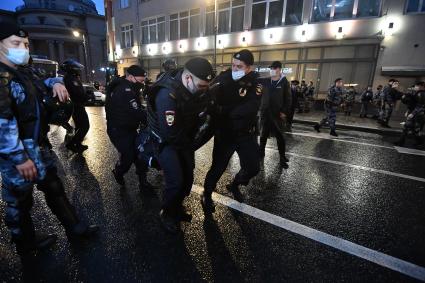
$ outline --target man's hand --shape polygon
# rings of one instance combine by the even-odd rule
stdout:
[[[69,99],[69,95],[67,90],[66,90],[65,86],[60,83],[55,83],[57,84],[54,84],[52,89],[53,91],[53,97],[55,97],[57,96],[61,102],[64,102],[68,100]]]
[[[34,181],[37,177],[37,170],[35,165],[32,160],[28,159],[27,161],[19,165],[16,165],[16,167],[20,175],[27,181]]]
[[[285,116],[287,115],[281,112],[279,114],[280,119],[285,120],[287,116]]]

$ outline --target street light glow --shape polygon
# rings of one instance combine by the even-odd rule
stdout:
[[[80,37],[80,33],[78,31],[74,30],[73,33],[74,37]]]

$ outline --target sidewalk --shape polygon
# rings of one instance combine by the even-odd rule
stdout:
[[[375,119],[369,118],[360,118],[357,112],[351,115],[353,116],[344,116],[344,113],[338,111],[337,116],[337,129],[344,129],[374,133],[380,134],[393,135],[399,135],[402,130],[402,125],[399,123],[404,122],[398,117],[394,117],[394,119],[391,119],[389,124],[391,128],[386,128],[379,125]],[[309,125],[313,125],[321,120],[325,115],[325,111],[313,110],[308,113],[296,113],[294,119],[294,123],[297,123]]]

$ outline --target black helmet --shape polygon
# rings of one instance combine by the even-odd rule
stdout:
[[[163,68],[165,72],[166,72],[177,69],[177,65],[174,59],[167,59],[162,65]]]
[[[77,61],[72,59],[71,59],[64,61],[60,66],[60,70],[67,73],[80,73],[81,71],[84,67],[85,66],[81,64]]]
[[[47,122],[50,124],[61,125],[69,121],[73,112],[73,104],[69,99],[65,102],[60,102],[58,97],[53,97],[50,95],[45,95],[43,98],[43,104],[46,111]]]

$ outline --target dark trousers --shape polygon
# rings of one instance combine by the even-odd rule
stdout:
[[[251,179],[257,175],[260,169],[260,160],[259,147],[255,135],[250,135],[228,140],[225,138],[220,138],[216,136],[214,139],[213,158],[211,167],[207,174],[205,181],[204,186],[206,192],[212,193],[216,187],[217,183],[226,169],[229,162],[234,152],[237,152],[240,160],[240,170],[236,175],[233,182],[233,185],[247,185]]]
[[[81,143],[84,139],[90,127],[88,115],[86,111],[84,106],[79,104],[74,104],[74,110],[72,116],[75,126],[75,134],[73,138],[71,139],[70,143],[73,144],[81,144]]]
[[[115,166],[115,173],[121,176],[128,172],[132,165],[135,164],[136,168],[136,174],[142,177],[146,176],[147,169],[147,165],[137,159],[137,150],[135,142],[136,141],[137,131],[135,130],[124,129],[108,125],[107,129],[107,133],[112,143],[117,150],[119,154],[119,159]]]
[[[274,119],[268,115],[266,114],[261,116],[261,125],[260,146],[260,150],[264,152],[267,142],[267,140],[271,133],[273,133],[276,138],[280,156],[285,156],[286,148],[286,144],[284,136],[282,131],[283,127],[283,121],[281,122],[276,119]],[[281,126],[277,123],[282,123],[282,125]]]
[[[189,195],[192,187],[194,177],[193,176],[193,171],[195,166],[194,155],[194,151],[187,149],[177,149],[172,146],[167,145],[158,150],[158,157],[160,165],[164,173],[165,183],[165,190],[163,196],[163,209],[170,213],[175,213],[176,209],[181,206],[185,197]]]

